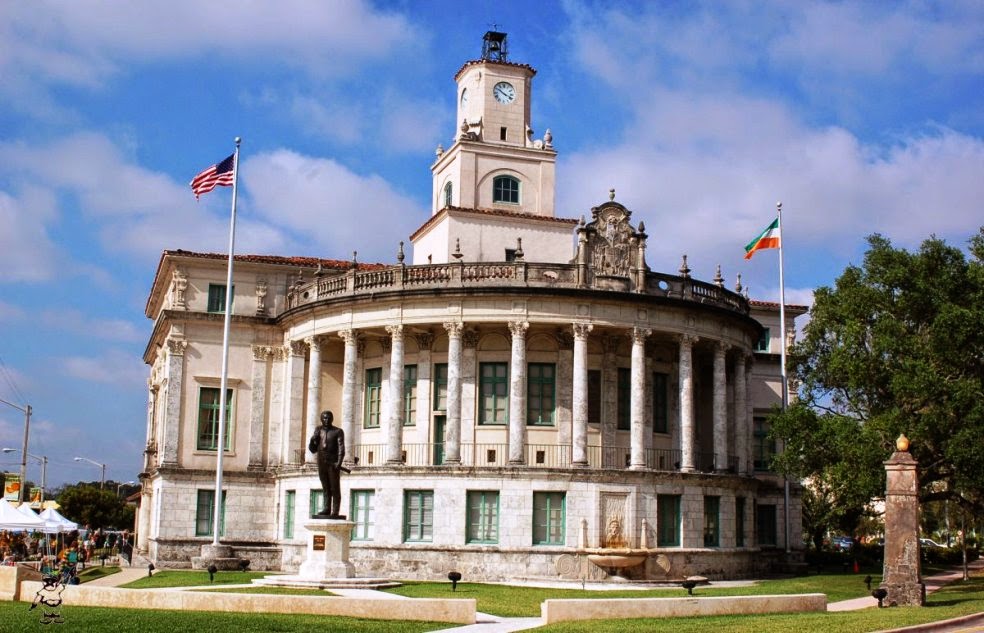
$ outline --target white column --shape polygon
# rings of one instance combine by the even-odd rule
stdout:
[[[267,445],[265,449],[266,467],[280,467],[283,457],[283,443],[285,404],[284,400],[286,377],[286,352],[283,346],[270,347],[270,355],[272,360],[271,373],[269,383],[268,426],[265,432],[267,436]]]
[[[183,369],[184,353],[188,343],[184,340],[170,338],[166,340],[167,352],[166,375],[167,381],[164,418],[163,423],[163,446],[159,447],[160,464],[174,466],[178,461],[178,447],[180,431],[181,411],[183,384]]]
[[[250,391],[251,397],[249,436],[248,470],[262,469],[264,460],[263,450],[265,437],[264,430],[267,414],[268,381],[267,380],[268,360],[272,355],[272,348],[265,346],[252,345],[253,356]]]
[[[750,470],[747,457],[748,449],[748,428],[746,369],[747,353],[740,350],[735,361],[734,396],[735,454],[739,457],[738,473],[744,475],[749,474]]]
[[[645,366],[645,347],[646,339],[653,333],[650,329],[635,327],[632,332],[630,403],[630,468],[634,470],[644,469],[646,465],[645,452]]]
[[[680,415],[680,445],[682,456],[681,471],[686,472],[692,472],[696,471],[695,452],[693,395],[693,379],[692,346],[698,340],[696,336],[685,334],[680,337],[679,358]]]
[[[588,426],[588,336],[594,326],[589,323],[573,323],[574,334],[573,373],[573,384],[572,407],[573,411],[572,436],[572,462],[574,466],[584,467],[588,466],[587,444]]]
[[[475,439],[477,395],[476,394],[477,350],[479,339],[479,333],[473,329],[465,329],[462,335],[463,351],[460,371],[461,389],[461,442],[462,462],[472,466],[475,462]]]
[[[146,429],[146,448],[144,452],[144,472],[150,472],[158,463],[155,421],[156,405],[156,400],[159,388],[148,378],[147,382],[148,388],[147,416]]]
[[[320,424],[321,361],[321,337],[313,336],[303,339],[310,349],[309,356],[307,391],[305,424],[301,439],[301,445],[304,450],[305,462],[315,463],[317,455],[306,450],[307,439],[312,435],[314,431]]]
[[[402,325],[392,325],[385,328],[391,337],[391,343],[388,396],[387,449],[387,464],[402,464],[402,433],[404,409],[404,342]]]
[[[459,322],[445,322],[443,325],[448,334],[448,369],[447,402],[444,451],[444,463],[457,464],[461,462],[460,446],[461,442],[461,372],[462,350],[462,336],[463,324]]]
[[[525,463],[525,447],[527,408],[526,345],[525,336],[530,324],[524,321],[513,321],[508,323],[512,336],[511,364],[510,377],[509,431],[509,463],[520,465]]]
[[[434,335],[428,331],[414,335],[418,346],[417,367],[417,399],[416,422],[421,438],[429,438],[431,416],[433,404],[431,392],[432,350]]]
[[[341,427],[344,433],[345,441],[345,454],[344,463],[353,464],[352,437],[354,432],[356,384],[356,371],[358,354],[357,350],[358,334],[352,330],[343,330],[337,333],[344,341],[343,379],[342,396]]]
[[[728,346],[721,341],[714,345],[713,374],[713,450],[715,462],[714,467],[717,472],[725,471],[728,467],[727,424],[727,407],[726,354]]]
[[[302,438],[303,432],[304,380],[304,357],[306,346],[303,341],[289,341],[286,351],[287,356],[285,378],[287,395],[284,401],[284,410],[282,436],[282,463],[304,463],[303,451],[306,451],[306,438]],[[293,451],[302,451],[299,461],[294,459]]]

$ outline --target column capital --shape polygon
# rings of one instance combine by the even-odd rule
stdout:
[[[477,348],[479,340],[479,334],[474,328],[468,328],[463,331],[462,337],[464,348],[473,349]]]
[[[510,321],[508,324],[509,329],[513,336],[513,337],[524,338],[526,333],[529,327],[529,322],[525,321]]]
[[[429,331],[424,332],[420,332],[413,335],[420,350],[430,350],[432,347],[434,339],[434,334]]]
[[[253,356],[253,360],[258,361],[265,361],[273,355],[273,350],[270,346],[256,345],[252,345],[251,348]]]
[[[359,340],[359,335],[357,331],[349,329],[337,331],[337,335],[347,344],[351,343],[355,343]]]
[[[638,327],[634,327],[631,332],[631,336],[633,343],[645,343],[648,338],[652,333],[652,329]]]
[[[732,346],[728,343],[724,341],[715,341],[714,348],[715,354],[725,354],[730,350]]]
[[[453,321],[449,322],[444,322],[443,325],[444,328],[447,332],[449,338],[461,338],[464,327],[464,323],[457,321]]]
[[[304,341],[298,340],[292,340],[287,343],[287,353],[291,356],[304,356],[308,346]]]
[[[699,341],[699,337],[697,335],[689,333],[683,333],[678,336],[678,341],[682,347],[692,347],[695,343]]]
[[[578,340],[586,340],[589,334],[593,329],[593,324],[582,322],[576,322],[572,324],[574,338]]]
[[[311,335],[313,336],[306,337],[302,340],[311,348],[321,345],[324,341],[325,337],[322,335]]]
[[[389,325],[385,326],[385,330],[390,334],[393,339],[403,339],[404,328],[402,324],[398,324],[396,325]]]
[[[180,339],[169,338],[165,341],[169,352],[173,356],[183,356],[188,345],[187,341]]]

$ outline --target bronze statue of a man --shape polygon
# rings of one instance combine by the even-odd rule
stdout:
[[[333,415],[331,411],[325,409],[320,416],[322,425],[314,432],[309,442],[309,451],[317,454],[317,460],[319,477],[323,487],[324,508],[314,517],[318,518],[345,519],[339,514],[341,498],[340,473],[344,469],[342,464],[345,453],[343,430],[332,425]]]

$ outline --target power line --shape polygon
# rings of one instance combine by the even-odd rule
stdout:
[[[26,399],[20,391],[13,379],[13,376],[4,363],[1,355],[0,357],[0,374],[8,385],[18,401],[23,405],[26,403]]]

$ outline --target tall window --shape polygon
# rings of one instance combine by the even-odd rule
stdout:
[[[199,408],[197,446],[197,450],[217,450],[218,446],[220,395],[220,388],[208,387],[200,387],[199,392]],[[224,451],[232,451],[231,439],[233,434],[231,430],[233,390],[227,388],[226,397]]]
[[[480,363],[480,388],[479,397],[480,401],[479,424],[491,425],[508,423],[508,398],[509,394],[508,371],[508,363]]]
[[[444,207],[448,207],[452,206],[453,192],[453,186],[451,182],[447,182],[443,190],[443,199]]]
[[[365,370],[364,400],[364,428],[378,428],[380,424],[382,373],[382,368],[373,368]]]
[[[533,492],[533,545],[565,545],[565,492]]]
[[[720,541],[720,497],[716,496],[704,496],[704,536],[703,534],[704,547],[719,547]]]
[[[294,538],[294,525],[295,513],[296,491],[292,490],[287,490],[285,496],[284,509],[283,539],[290,539]]]
[[[210,489],[198,489],[197,494],[195,532],[195,536],[213,536],[214,507],[215,501],[215,491]],[[219,532],[220,536],[224,536],[224,516],[226,504],[226,491],[223,491],[220,506],[220,519]]]
[[[601,420],[601,370],[588,370],[588,422],[594,424],[600,424]]]
[[[617,373],[617,430],[631,430],[631,425],[630,407],[631,399],[631,370],[628,368],[618,368]]]
[[[501,202],[518,204],[520,201],[520,184],[519,180],[511,176],[498,176],[493,179],[493,202]]]
[[[652,376],[652,415],[653,429],[654,433],[668,433],[668,375],[664,373],[654,372]]]
[[[404,494],[404,540],[408,542],[431,542],[433,537],[433,491],[425,490],[407,490]]]
[[[777,545],[776,509],[776,505],[756,505],[756,523],[757,545],[773,546]]]
[[[527,424],[548,426],[553,424],[554,420],[555,398],[555,365],[546,363],[529,363],[527,373]]]
[[[498,543],[499,491],[468,491],[467,496],[467,543]]]
[[[745,522],[745,497],[736,497],[735,502],[736,532],[735,537],[736,547],[745,547],[745,536],[744,532]]]
[[[434,388],[434,397],[433,410],[440,411],[446,411],[447,407],[448,379],[448,365],[445,363],[439,363],[434,366],[433,380]]]
[[[769,438],[770,425],[767,418],[757,416],[753,418],[753,466],[756,471],[768,471],[771,466],[771,461],[776,451],[775,441]]]
[[[755,351],[766,352],[770,350],[770,328],[763,328],[759,339],[756,344]]]
[[[313,489],[310,491],[309,502],[309,512],[308,516],[312,517],[316,514],[320,513],[324,508],[324,494],[322,489]]]
[[[207,307],[207,311],[211,313],[224,313],[226,300],[226,284],[209,284]],[[233,297],[234,295],[234,285],[233,287]]]
[[[681,495],[657,495],[657,547],[679,547],[681,543]]]
[[[417,406],[417,365],[406,365],[404,368],[404,381],[403,385],[404,405],[403,426],[414,426],[415,422]]]
[[[350,508],[350,520],[355,523],[352,531],[351,540],[373,540],[374,536],[374,490],[352,490]]]

